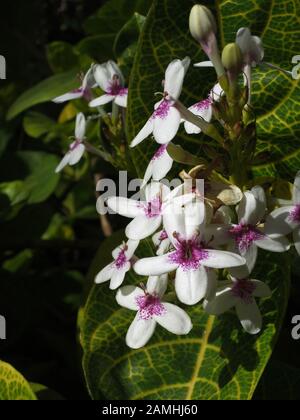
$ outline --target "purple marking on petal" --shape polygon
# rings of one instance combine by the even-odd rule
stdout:
[[[76,141],[71,144],[69,149],[71,152],[75,150],[82,142],[81,140],[74,140]]]
[[[292,210],[290,213],[289,218],[290,221],[296,223],[300,223],[300,204],[297,204]]]
[[[118,95],[120,96],[124,96],[128,95],[128,88],[121,88]]]
[[[155,294],[151,295],[146,293],[145,295],[138,296],[136,299],[137,304],[139,308],[139,319],[142,320],[149,320],[153,318],[153,316],[161,316],[165,314],[166,310],[159,297]]]
[[[251,280],[245,279],[240,279],[235,281],[231,291],[231,294],[235,297],[240,299],[246,304],[252,304],[254,300],[253,295],[254,291],[256,290],[256,286]]]
[[[82,95],[84,91],[82,87],[75,89],[70,92],[72,93],[82,93]]]
[[[167,239],[168,239],[168,235],[166,231],[164,230],[163,230],[160,235],[159,238],[159,239],[161,242]]]
[[[201,262],[209,257],[209,254],[207,250],[203,248],[203,244],[200,242],[198,236],[191,239],[187,240],[177,237],[176,250],[170,254],[169,258],[170,262],[178,264],[185,270],[196,270],[201,266]]]
[[[126,256],[126,252],[127,248],[125,247],[119,252],[118,256],[115,261],[114,264],[117,269],[121,269],[125,266],[128,261],[127,257]]]
[[[113,78],[113,80],[109,82],[109,86],[106,92],[107,93],[110,95],[115,96],[124,96],[128,94],[128,88],[125,88],[121,85],[119,77],[116,74]]]
[[[144,210],[145,214],[148,218],[153,218],[161,215],[162,209],[162,202],[160,196],[158,196],[154,198],[154,199],[147,203],[140,203],[139,206],[141,208]]]
[[[160,105],[155,111],[152,116],[152,119],[160,118],[161,119],[166,119],[169,114],[169,111],[172,105],[172,103],[171,102],[167,100],[163,100],[163,101]]]
[[[160,159],[166,152],[168,145],[162,145],[156,152],[153,157],[152,160],[153,161]]]
[[[197,103],[191,107],[191,108],[196,110],[200,112],[201,111],[206,110],[210,108],[212,104],[212,102],[211,98],[209,98]]]
[[[243,224],[241,224],[234,227],[230,230],[229,229],[229,234],[234,238],[237,246],[240,252],[244,252],[248,250],[253,243],[255,241],[264,239],[265,235],[260,232],[255,226]]]

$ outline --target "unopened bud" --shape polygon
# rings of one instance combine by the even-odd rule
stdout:
[[[191,35],[199,42],[205,42],[212,33],[216,35],[217,29],[217,25],[214,17],[210,10],[206,7],[201,5],[195,5],[192,9],[190,15],[189,23]]]
[[[222,62],[224,67],[230,72],[237,74],[240,72],[243,66],[243,57],[242,52],[239,46],[235,43],[230,43],[223,49],[222,58]]]

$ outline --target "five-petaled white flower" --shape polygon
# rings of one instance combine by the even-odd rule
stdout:
[[[175,105],[176,100],[178,100],[181,94],[184,78],[190,64],[190,58],[187,57],[183,60],[175,60],[170,63],[165,73],[164,88],[164,98],[155,105],[155,111],[142,129],[134,139],[131,144],[131,148],[136,146],[153,133],[155,140],[160,144],[166,144],[173,140],[177,133],[181,123],[181,115]]]
[[[134,241],[130,240],[117,248],[112,252],[112,254],[114,261],[102,269],[98,274],[95,280],[95,284],[100,284],[106,282],[110,280],[110,289],[114,290],[121,286],[125,278],[126,273],[130,270],[134,259],[134,253],[139,245],[139,241]]]
[[[237,209],[238,219],[238,224],[232,225],[229,229],[229,235],[232,239],[230,246],[232,250],[241,254],[246,260],[249,271],[250,273],[253,269],[257,259],[258,248],[274,252],[284,252],[289,250],[290,244],[288,240],[283,236],[275,235],[268,229],[262,226],[263,225],[266,213],[266,198],[264,190],[261,187],[257,186],[250,191],[245,192],[242,200]]]
[[[139,287],[131,286],[126,286],[119,289],[116,298],[117,302],[123,307],[138,312],[128,331],[126,338],[126,343],[130,348],[137,349],[145,346],[152,336],[155,330],[157,323],[170,332],[177,335],[186,335],[192,330],[192,323],[190,318],[184,310],[175,305],[162,300],[167,288],[168,275],[157,277],[149,277],[145,290]]]
[[[141,201],[130,199],[123,197],[114,197],[108,198],[107,203],[108,207],[117,213],[125,217],[133,218],[132,222],[130,222],[125,231],[127,238],[135,240],[142,240],[155,233],[160,227],[162,223],[164,209],[166,205],[173,197],[179,189],[178,188],[171,192],[169,188],[160,182],[153,182],[147,186],[144,191],[145,197],[145,201]]]
[[[81,98],[85,98],[88,102],[92,99],[91,89],[95,87],[96,83],[94,77],[93,68],[94,70],[94,66],[93,64],[84,77],[82,81],[82,85],[77,89],[53,99],[53,102],[58,103],[62,103],[68,101],[77,99]]]
[[[179,300],[188,305],[194,305],[208,295],[212,295],[216,283],[215,272],[210,268],[224,268],[241,266],[245,264],[245,260],[239,255],[229,252],[211,249],[211,244],[213,239],[212,230],[209,233],[209,237],[205,237],[205,204],[201,201],[191,202],[183,206],[177,203],[174,199],[167,207],[164,213],[164,228],[173,246],[173,250],[164,255],[150,258],[145,258],[137,261],[133,267],[137,274],[144,275],[160,275],[171,272],[176,271],[175,282],[175,289]]]
[[[83,113],[78,113],[76,119],[75,136],[75,140],[70,146],[69,150],[64,157],[56,169],[56,173],[61,171],[68,165],[72,166],[78,163],[82,157],[85,151],[85,147],[83,143],[85,138],[86,126],[86,121],[85,117]]]
[[[290,205],[284,206],[277,209],[272,212],[267,219],[266,223],[266,227],[268,231],[276,235],[277,234],[285,235],[289,234],[293,231],[293,238],[296,249],[300,256],[300,170],[297,174],[294,184],[293,193],[293,199]]]
[[[168,145],[161,145],[152,158],[146,170],[141,188],[145,186],[151,178],[155,181],[159,181],[163,179],[168,173],[171,169],[173,165],[173,160],[168,153],[167,149]]]
[[[90,102],[89,107],[98,107],[113,102],[117,105],[126,108],[127,106],[128,92],[128,88],[125,88],[125,83],[123,75],[120,69],[117,64],[113,61],[108,61],[107,63],[100,65],[96,65],[94,68],[94,77],[98,86],[106,93]]]
[[[244,277],[244,270],[242,267],[241,274],[237,279],[238,269],[234,269],[234,276],[231,276],[231,282],[219,288],[214,299],[204,301],[204,308],[207,313],[218,316],[235,307],[237,314],[242,325],[246,332],[253,335],[258,334],[262,328],[262,316],[259,308],[254,298],[266,298],[271,296],[271,291],[268,285],[258,280],[252,279],[248,276]]]

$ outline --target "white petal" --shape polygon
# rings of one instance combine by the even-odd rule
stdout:
[[[75,92],[70,92],[53,99],[53,102],[56,103],[63,103],[72,100],[78,99],[82,97],[83,95],[83,91],[79,90],[81,91]]]
[[[264,298],[270,297],[272,294],[272,292],[270,288],[267,284],[260,281],[259,280],[251,279],[251,281],[256,287],[256,288],[253,294],[255,297]]]
[[[159,181],[164,178],[165,178],[171,169],[173,165],[173,160],[169,155],[167,151],[165,151],[159,158],[153,161],[152,162],[152,176],[155,181]]]
[[[293,234],[293,238],[295,246],[296,249],[299,255],[300,255],[300,228],[298,228],[294,230]]]
[[[205,270],[207,271],[208,279],[208,283],[207,290],[205,298],[208,300],[211,300],[215,298],[216,296],[218,283],[218,279],[217,272],[214,270]]]
[[[271,213],[267,218],[265,226],[265,232],[272,237],[280,236],[281,235],[286,235],[292,232],[292,231],[297,225],[291,221],[290,215],[295,206],[288,206],[278,208]]]
[[[136,217],[139,215],[143,215],[144,213],[138,201],[130,199],[123,197],[112,197],[107,200],[107,204],[110,209],[119,214],[125,217],[132,218]]]
[[[115,103],[119,106],[125,108],[127,107],[128,99],[128,94],[123,94],[121,95],[117,95],[115,98]]]
[[[126,228],[125,232],[127,237],[134,240],[142,240],[154,234],[160,227],[162,223],[162,216],[152,217],[148,217],[144,215],[142,216],[138,216],[132,220]]]
[[[165,275],[157,276],[151,276],[148,278],[147,285],[147,292],[152,295],[155,294],[162,298],[165,293],[167,289],[168,283],[168,274],[163,274]]]
[[[197,270],[187,270],[180,267],[176,271],[175,286],[175,290],[179,301],[187,305],[194,305],[200,302],[206,296],[208,288],[208,275],[206,269],[203,267],[201,267]]]
[[[141,348],[145,346],[152,336],[155,330],[156,325],[156,321],[153,319],[145,320],[139,319],[139,314],[137,314],[128,331],[126,337],[126,343],[129,347],[133,349],[137,349]]]
[[[76,119],[75,134],[76,140],[83,140],[85,136],[86,126],[86,121],[85,117],[83,113],[79,113],[78,115],[77,113]]]
[[[148,203],[152,202],[153,200],[158,198],[162,196],[168,195],[170,191],[168,187],[159,182],[155,181],[156,182],[152,182],[146,187],[144,192],[145,196],[145,201]]]
[[[139,308],[136,301],[137,297],[144,295],[144,293],[142,289],[131,285],[132,286],[125,286],[119,289],[116,296],[116,299],[119,305],[123,307],[132,310],[136,310],[136,312]]]
[[[93,64],[87,72],[83,80],[82,84],[82,88],[84,89],[89,88],[93,88],[97,86],[94,76],[94,69],[95,65]]]
[[[159,256],[163,255],[168,252],[171,244],[171,241],[168,239],[164,239],[166,240],[161,241],[161,243],[158,248],[156,252],[156,255]]]
[[[208,300],[205,301],[203,306],[205,311],[209,314],[218,316],[226,312],[232,308],[236,304],[236,300],[232,294],[232,290],[230,287],[226,287],[221,289],[217,292],[216,297],[212,300],[208,301]]]
[[[246,263],[245,265],[239,267],[231,268],[229,270],[230,275],[235,279],[240,279],[238,280],[249,278],[250,273],[249,268]],[[256,249],[257,251],[257,247],[253,247]],[[256,263],[256,258],[255,261]],[[253,266],[254,267],[255,263]]]
[[[220,246],[228,244],[228,243],[231,239],[229,232],[230,227],[227,225],[217,225],[211,224],[213,225],[209,225],[205,226],[203,238],[205,243],[209,243],[212,248],[217,248]]]
[[[153,131],[154,137],[157,142],[161,144],[166,144],[173,140],[177,133],[181,122],[181,116],[178,110],[174,106],[170,106],[167,116],[156,116],[154,120],[154,127]]]
[[[95,282],[96,284],[100,284],[110,280],[115,270],[115,268],[114,263],[112,263],[108,265],[101,270],[96,277]]]
[[[262,317],[259,309],[255,301],[250,304],[246,304],[240,301],[239,301],[236,306],[237,313],[241,323],[246,332],[252,335],[256,335],[261,331],[262,327]]]
[[[300,171],[299,171],[296,176],[294,184],[293,193],[293,200],[294,204],[300,204]]]
[[[93,100],[89,103],[89,106],[92,108],[102,106],[107,104],[111,102],[115,99],[115,96],[108,94],[107,94],[100,96],[100,97]]]
[[[185,59],[185,61],[177,60],[172,61],[169,65],[166,71],[165,76],[165,81],[164,90],[175,100],[179,99],[182,89],[183,83],[185,75],[190,63],[190,59]]]
[[[289,250],[291,245],[287,238],[285,237],[271,238],[267,236],[264,236],[263,239],[262,239],[255,241],[255,243],[258,247],[269,251],[281,253],[281,252],[285,252]]]
[[[130,270],[131,266],[131,265],[128,261],[123,268],[118,269],[116,268],[113,273],[112,276],[110,284],[110,288],[111,290],[115,290],[119,288],[122,284],[124,281],[126,273]]]
[[[94,76],[95,80],[100,88],[105,92],[106,92],[109,90],[110,86],[110,75],[106,67],[106,65],[95,65],[93,71],[94,69]]]
[[[124,84],[124,77],[119,67],[113,60],[109,60],[106,64],[107,72],[108,70],[110,80],[113,80],[114,76],[118,76],[121,86],[125,85]]]
[[[129,240],[126,244],[127,250],[126,248],[125,254],[128,260],[130,260],[133,256],[135,252],[139,245],[139,241],[137,240]]]
[[[241,266],[245,264],[245,259],[239,255],[231,252],[215,250],[206,250],[208,254],[208,257],[202,261],[202,264],[207,267],[220,269],[223,268],[237,267]]]
[[[213,101],[218,102],[219,102],[224,94],[224,91],[219,83],[217,83],[213,88],[209,96]]]
[[[141,259],[136,262],[133,268],[137,274],[144,276],[155,276],[165,274],[174,271],[178,268],[178,264],[174,263],[170,261],[170,257],[171,253],[165,255],[148,258]]]
[[[213,114],[212,107],[210,104],[208,106],[208,100],[206,100],[201,103],[198,103],[189,108],[190,111],[197,116],[203,118],[206,122],[210,122]],[[187,134],[199,134],[201,131],[201,129],[195,125],[191,123],[186,121],[184,125],[186,130]]]
[[[153,161],[151,160],[146,170],[143,181],[141,187],[142,190],[147,184],[152,177],[153,173]]]
[[[257,215],[258,221],[260,221],[264,219],[266,213],[267,205],[266,196],[263,188],[259,186],[257,186],[251,189],[251,193],[253,194],[256,199],[257,203]]]
[[[187,335],[191,330],[193,326],[190,318],[186,312],[182,309],[177,306],[170,303],[165,303],[164,301],[163,305],[167,312],[160,316],[155,316],[155,320],[164,328],[170,332],[177,335]]]
[[[202,62],[201,62],[194,64],[194,67],[199,68],[205,67],[209,67],[213,68],[214,66],[212,62],[210,61],[204,61]]]
[[[243,53],[243,54],[247,54],[249,50],[251,43],[251,31],[248,29],[250,28],[240,28],[237,33],[236,38],[236,42],[239,46]]]
[[[153,133],[153,122],[152,118],[147,121],[147,122],[138,134],[133,140],[130,145],[131,148],[135,147],[139,144],[149,136]]]
[[[57,167],[55,171],[57,173],[61,172],[69,163],[70,161],[70,152],[68,152],[63,158],[60,163]]]
[[[71,151],[70,152],[69,165],[71,165],[72,166],[77,164],[81,159],[85,151],[85,147],[83,144],[79,144]]]
[[[243,255],[244,259],[245,257],[247,267],[248,267],[249,272],[250,274],[253,270],[256,264],[258,253],[258,249],[256,245],[254,244],[252,244]]]
[[[254,226],[259,222],[260,222],[259,217],[260,213],[259,211],[259,207],[255,196],[250,191],[246,191],[248,192],[245,192],[244,196],[241,202],[238,207],[238,217],[239,223],[241,223],[250,224]]]

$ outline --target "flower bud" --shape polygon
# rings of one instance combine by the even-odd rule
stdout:
[[[214,17],[210,10],[206,7],[201,5],[195,5],[192,9],[190,15],[189,23],[191,35],[200,43],[206,41],[210,34],[216,34],[217,30],[217,25]]]
[[[230,72],[236,74],[238,74],[241,70],[243,66],[243,56],[240,47],[235,43],[230,43],[223,49],[222,56],[222,62],[224,67]]]

